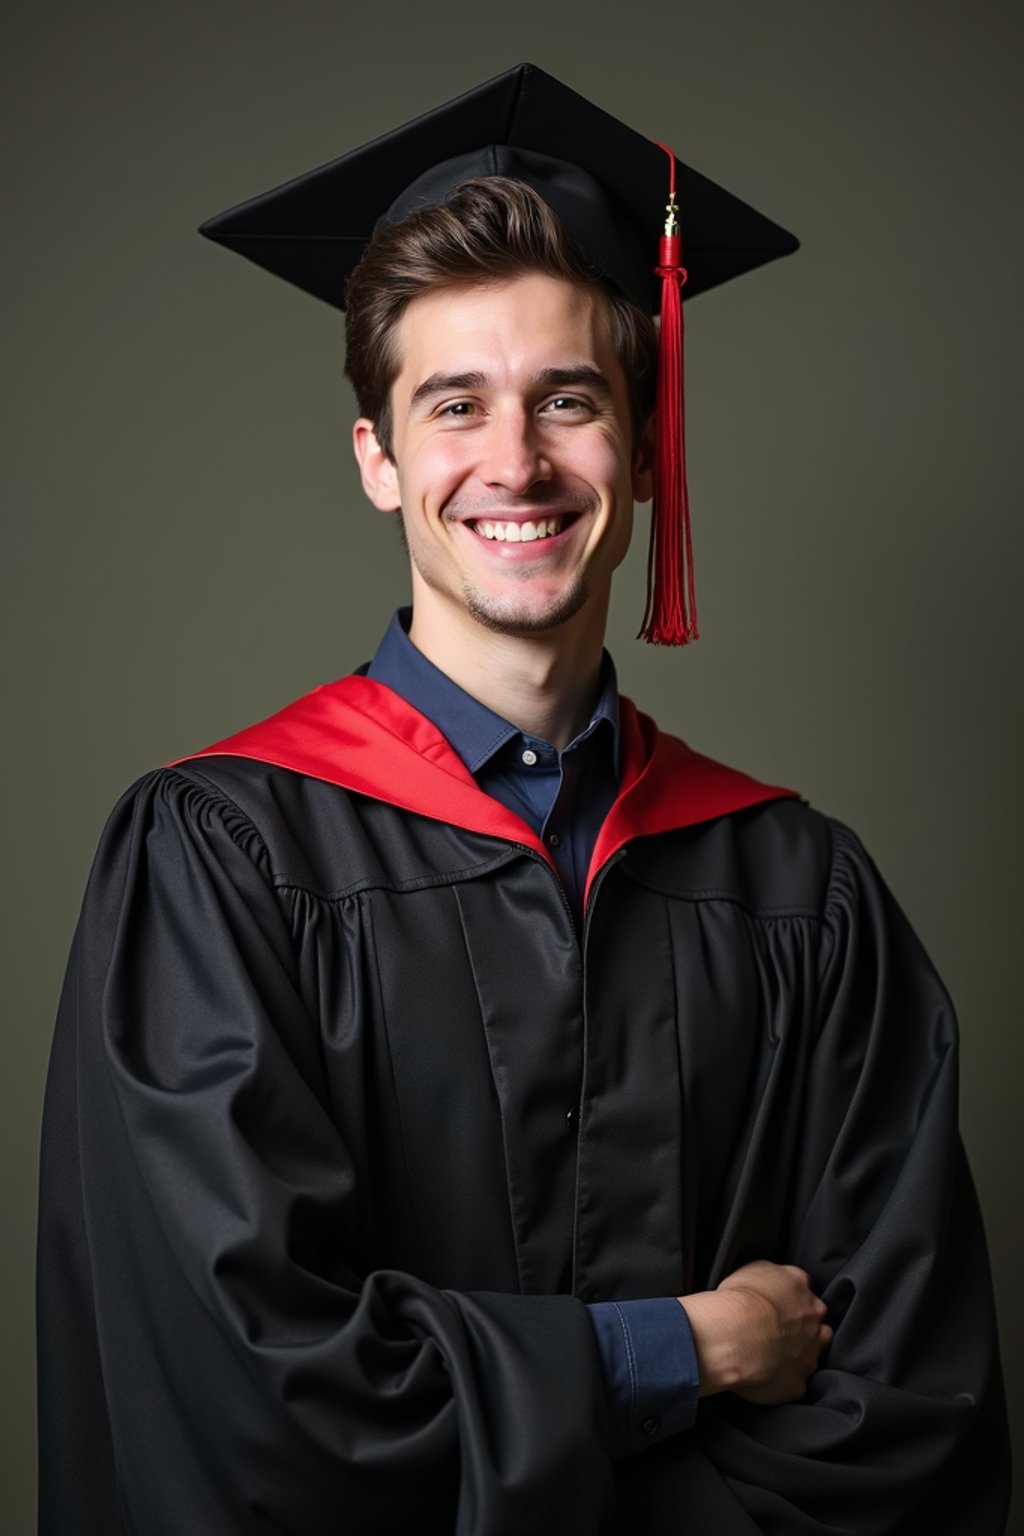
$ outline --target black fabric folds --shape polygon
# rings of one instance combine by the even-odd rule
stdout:
[[[997,1536],[1006,1514],[1005,1426],[984,1238],[956,1130],[955,1026],[947,999],[910,929],[852,835],[792,801],[632,844],[599,878],[581,951],[553,873],[532,853],[254,762],[217,758],[147,776],[118,805],[101,842],[69,964],[48,1080],[40,1226],[41,1536],[458,1532],[458,1536],[867,1533],[920,1531]],[[702,1402],[695,1429],[613,1466],[608,1459],[600,1366],[584,1301],[700,1290],[756,1256],[804,1265],[828,1300],[836,1338],[803,1403],[760,1410],[728,1394]]]

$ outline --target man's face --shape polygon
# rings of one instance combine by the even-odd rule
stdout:
[[[608,307],[601,293],[532,273],[500,284],[446,289],[419,298],[408,305],[398,335],[401,366],[392,391],[394,464],[361,457],[366,487],[378,507],[401,510],[412,564],[415,623],[471,621],[510,635],[547,633],[590,611],[602,628],[611,576],[629,547],[633,502],[651,493],[639,450],[634,451],[626,380],[613,348]]]

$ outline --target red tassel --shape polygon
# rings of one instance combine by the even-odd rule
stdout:
[[[645,617],[639,636],[650,643],[681,646],[698,637],[691,528],[685,466],[683,286],[688,278],[682,263],[682,241],[678,229],[675,180],[676,163],[674,154],[666,146],[658,144],[669,156],[671,164],[670,193],[657,273],[662,279],[662,292],[657,387],[654,487]]]

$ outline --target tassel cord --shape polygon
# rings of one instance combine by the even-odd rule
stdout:
[[[685,463],[683,287],[687,279],[675,203],[675,157],[665,145],[659,145],[669,156],[671,165],[668,216],[655,272],[662,280],[662,292],[656,404],[657,421],[654,472],[654,501],[648,564],[647,604],[640,636],[652,644],[682,645],[698,637],[693,564],[693,546]]]

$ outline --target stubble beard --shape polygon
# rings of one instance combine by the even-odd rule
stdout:
[[[467,612],[480,624],[493,632],[517,638],[525,638],[549,633],[572,619],[584,606],[591,594],[584,573],[577,573],[568,588],[547,608],[539,612],[524,611],[514,595],[493,596],[482,593],[467,581],[463,583],[462,594]]]

